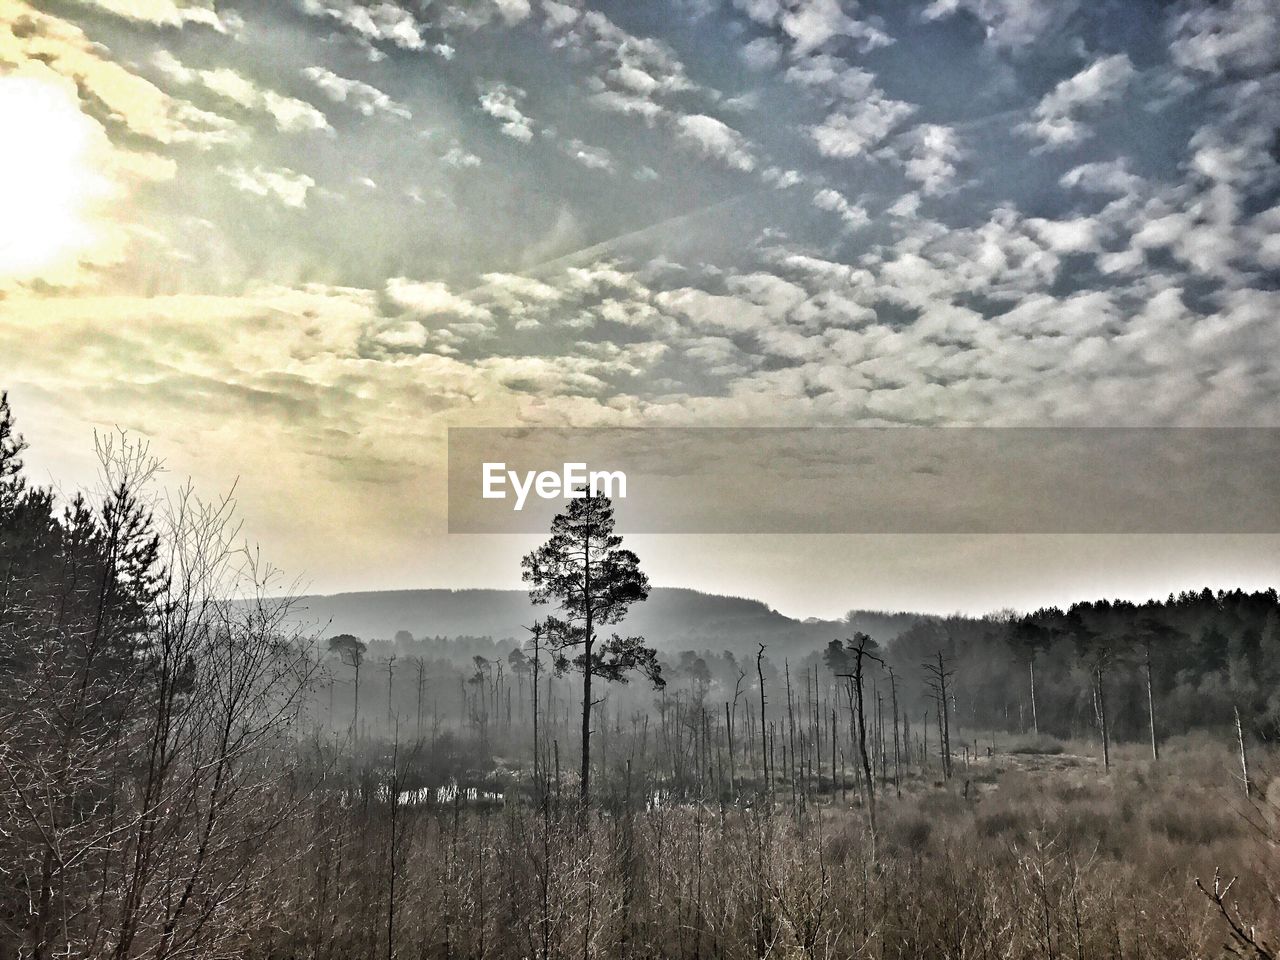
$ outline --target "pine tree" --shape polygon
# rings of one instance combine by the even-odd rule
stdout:
[[[536,604],[557,603],[561,616],[546,618],[547,641],[558,673],[574,669],[583,677],[581,744],[580,798],[584,817],[590,794],[590,715],[595,702],[592,698],[592,678],[624,683],[630,671],[640,671],[657,687],[665,685],[655,650],[646,646],[641,636],[599,638],[597,628],[618,624],[632,605],[648,598],[648,577],[640,570],[638,556],[622,547],[622,538],[614,533],[613,507],[609,497],[576,491],[566,510],[553,518],[550,540],[523,558],[523,580],[529,584],[530,599]]]

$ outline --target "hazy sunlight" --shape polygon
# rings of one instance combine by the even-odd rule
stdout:
[[[86,215],[90,201],[105,194],[108,182],[91,168],[90,155],[95,137],[102,133],[93,120],[84,115],[66,90],[54,84],[30,78],[0,78],[0,130],[7,145],[0,152],[0,208],[5,212],[0,222],[0,277],[21,277],[51,266],[92,244],[95,235]]]

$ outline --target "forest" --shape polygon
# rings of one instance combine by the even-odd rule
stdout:
[[[68,497],[28,481],[16,415],[0,401],[0,957],[214,958],[997,957],[1275,957],[1280,949],[1280,600],[1275,592],[1189,591],[1141,604],[1104,600],[1020,613],[916,618],[889,640],[849,628],[806,650],[668,650],[626,630],[627,614],[650,594],[642,562],[614,531],[607,496],[570,500],[544,544],[518,562],[538,614],[518,637],[435,635],[409,624],[386,638],[305,630],[281,591],[282,576],[247,546],[230,497],[205,500],[191,486],[162,491],[153,452],[124,433],[99,437],[100,486]]]

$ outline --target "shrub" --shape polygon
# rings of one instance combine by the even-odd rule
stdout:
[[[1028,737],[1016,739],[1005,749],[1009,754],[1029,755],[1059,755],[1063,753],[1065,748],[1060,741],[1052,737],[1042,735],[1038,737]]]

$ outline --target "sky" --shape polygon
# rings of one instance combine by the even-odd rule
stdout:
[[[93,482],[93,433],[120,428],[148,441],[174,484],[188,478],[209,497],[234,488],[247,530],[277,564],[315,591],[422,586],[515,586],[528,537],[446,535],[445,437],[448,426],[1280,426],[1280,18],[1272,0],[864,0],[670,0],[655,2],[267,0],[189,4],[173,0],[3,0],[0,10],[0,376],[30,443],[31,478],[70,487]],[[830,616],[854,606],[981,610],[1106,595],[1139,597],[1208,584],[1259,587],[1280,582],[1277,537],[772,536],[635,538],[653,581],[756,596],[789,613]]]

